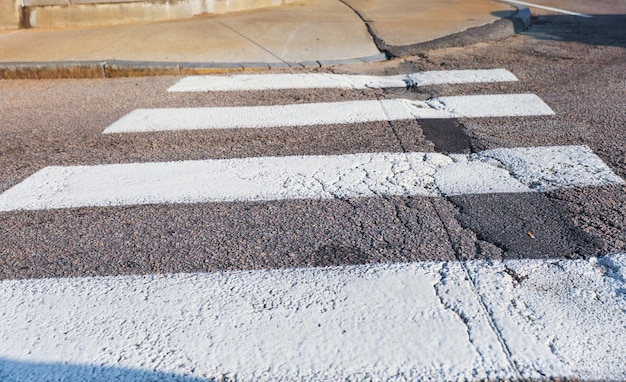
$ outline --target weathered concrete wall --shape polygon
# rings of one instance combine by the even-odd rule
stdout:
[[[210,14],[218,14],[281,5],[295,1],[293,0],[159,0],[155,1],[137,0],[24,0],[25,19],[28,27],[39,28],[74,27],[78,26],[107,25],[148,21],[168,20],[186,18],[205,13]],[[16,1],[14,0],[0,0],[1,1]]]
[[[18,5],[18,0],[0,0],[0,30],[7,29],[15,29],[19,28],[20,24],[20,8]]]

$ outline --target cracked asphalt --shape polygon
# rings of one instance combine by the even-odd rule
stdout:
[[[506,68],[520,79],[514,83],[442,85],[403,89],[333,90],[291,90],[215,93],[166,93],[179,77],[82,80],[0,81],[0,169],[0,193],[6,190],[43,167],[248,157],[393,152],[437,152],[449,154],[468,154],[487,149],[555,145],[587,145],[620,177],[626,178],[625,97],[626,78],[625,29],[614,28],[615,19],[586,21],[564,16],[540,16],[528,31],[499,41],[429,51],[413,56],[381,63],[356,64],[323,69],[342,73],[390,75],[428,70]],[[209,271],[214,270],[276,268],[462,259],[587,258],[626,250],[626,188],[620,185],[563,189],[541,193],[468,195],[447,197],[380,197],[260,202],[233,202],[86,208],[0,213],[0,277],[6,279]],[[536,93],[556,112],[556,116],[449,120],[414,120],[290,128],[163,132],[102,135],[104,128],[136,108],[270,105],[370,99],[405,98],[423,101],[436,96],[497,93]]]

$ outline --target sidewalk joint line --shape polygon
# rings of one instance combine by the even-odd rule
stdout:
[[[246,36],[238,31],[227,25],[222,22],[219,22],[219,24],[225,27],[240,36],[247,40],[255,45],[268,53],[283,63],[288,64],[287,62],[272,52],[255,41]]]

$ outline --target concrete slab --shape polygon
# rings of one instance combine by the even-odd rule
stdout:
[[[396,0],[387,0],[383,2],[376,0],[343,0],[359,13],[375,32],[386,44],[398,46],[414,44],[429,41],[463,31],[469,28],[492,23],[504,17],[509,17],[515,14],[516,8],[510,5],[498,2],[485,0],[414,1]]]
[[[294,62],[328,60],[355,58],[377,55],[380,53],[376,47],[363,22],[352,10],[337,0],[303,0],[278,8],[262,10],[243,14],[231,15],[215,18],[224,25],[267,50],[278,59],[285,62]]]
[[[207,16],[184,20],[101,27],[47,30],[30,29],[0,35],[0,62],[36,62],[114,60],[172,62],[231,62],[248,63],[293,62],[343,59],[376,55],[380,53],[376,47],[365,26],[355,13],[337,0],[304,0],[284,7],[219,16]]]
[[[0,39],[0,60],[6,62],[39,62],[62,61],[117,60],[171,62],[217,62],[276,61],[275,57],[257,45],[239,35],[230,29],[209,18],[201,18],[190,20],[143,24],[60,30],[43,30],[29,29],[6,35]]]

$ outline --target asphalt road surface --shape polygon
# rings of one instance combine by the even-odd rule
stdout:
[[[400,88],[364,89],[297,89],[209,92],[167,92],[181,78],[169,77],[87,80],[0,81],[0,194],[47,166],[83,166],[224,159],[388,153],[438,153],[454,158],[479,154],[488,150],[564,146],[588,147],[616,176],[626,180],[626,31],[624,15],[601,16],[591,19],[550,15],[536,18],[531,29],[504,40],[425,52],[421,55],[380,63],[338,67],[324,71],[353,74],[392,75],[437,70],[506,69],[518,77],[516,82],[445,84]],[[436,196],[388,194],[311,198],[144,204],[0,211],[0,278],[7,281],[71,277],[168,274],[173,273],[282,269],[369,264],[403,264],[423,261],[541,259],[588,259],[626,251],[626,186],[617,182],[613,184],[559,187],[540,192],[485,192]],[[103,134],[103,130],[136,109],[264,106],[369,100],[404,99],[423,102],[436,97],[493,94],[535,94],[554,111],[554,115],[392,120],[294,127],[215,129]]]
[[[563,16],[545,17],[525,34],[497,42],[430,52],[423,56],[354,68],[357,73],[386,75],[436,70],[505,68],[519,78],[517,82],[435,85],[408,89],[336,90],[282,90],[198,93],[171,93],[166,90],[179,80],[171,77],[104,80],[8,81],[1,83],[2,125],[0,190],[6,190],[45,166],[62,166],[279,156],[393,152],[475,153],[487,149],[543,146],[586,145],[624,179],[626,164],[624,133],[624,60],[623,35],[612,29],[604,36],[580,19]],[[449,259],[594,256],[625,249],[624,187],[618,186],[561,189],[545,193],[464,195],[445,198],[402,197],[179,204],[85,208],[4,213],[0,233],[3,239],[2,277],[19,278],[177,272]],[[177,131],[103,135],[102,130],[135,109],[268,105],[396,98],[423,100],[440,95],[534,93],[556,111],[554,116],[385,121],[285,128]],[[559,41],[565,37],[582,41]]]

